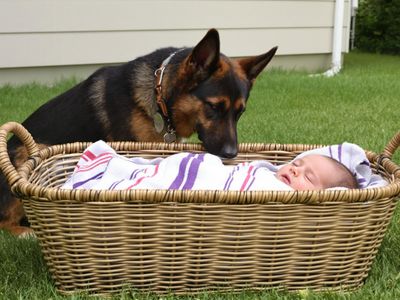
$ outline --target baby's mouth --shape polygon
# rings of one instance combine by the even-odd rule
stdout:
[[[291,181],[290,182],[290,177],[286,174],[282,174],[281,177],[282,180],[285,184],[290,185]]]

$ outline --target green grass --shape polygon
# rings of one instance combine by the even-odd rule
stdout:
[[[251,95],[246,112],[239,123],[239,142],[297,143],[306,144],[332,144],[347,141],[356,143],[365,149],[380,153],[395,133],[400,130],[400,83],[400,57],[355,53],[351,53],[345,56],[344,67],[339,75],[333,78],[311,77],[306,73],[272,70],[262,75],[257,81]],[[400,212],[398,207],[367,279],[363,287],[354,292],[320,293],[311,291],[298,293],[279,292],[275,291],[253,292],[246,291],[236,294],[203,294],[196,297],[200,299],[386,299],[400,299]],[[37,241],[18,239],[0,230],[0,299],[88,299],[87,295],[79,295],[72,297],[63,297],[56,292],[42,256]],[[12,120],[21,122],[37,107],[74,84],[76,80],[62,81],[51,88],[34,84],[15,87],[0,87],[0,123]],[[138,295],[131,291],[127,291],[115,296],[115,300],[137,298],[158,299],[156,295]],[[400,164],[400,149],[392,158]],[[165,299],[178,299],[171,296]]]
[[[364,54],[350,54],[345,57],[344,67],[340,75],[332,78],[318,77],[311,77],[306,74],[280,71],[266,72],[256,83],[247,108],[239,127],[240,141],[264,141],[281,143],[330,144],[346,141],[357,143],[368,149],[379,151],[400,127],[398,107],[400,103],[400,87],[398,80],[400,73],[400,57],[387,57]]]

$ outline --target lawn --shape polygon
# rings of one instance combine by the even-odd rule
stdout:
[[[332,78],[313,76],[303,72],[272,70],[263,74],[256,82],[245,113],[239,123],[239,142],[295,143],[306,144],[333,144],[346,141],[356,143],[365,149],[380,153],[389,140],[400,128],[399,108],[400,104],[400,57],[358,53],[350,53],[345,56],[344,66],[340,74]],[[307,291],[296,293],[271,291],[255,292],[244,291],[237,294],[200,294],[197,299],[368,299],[400,299],[400,211],[398,206],[369,275],[363,287],[353,292],[322,293]],[[86,295],[64,297],[56,292],[42,257],[38,243],[33,239],[17,239],[0,230],[0,299],[89,299]],[[60,82],[51,87],[34,84],[15,87],[7,86],[0,87],[0,124],[11,120],[21,122],[36,108],[49,99],[63,91],[78,81],[73,79]],[[145,299],[157,299],[156,295],[139,295],[129,290],[114,297],[118,299],[140,298]],[[392,158],[400,164],[400,149]],[[179,297],[168,296],[162,298],[175,299]]]

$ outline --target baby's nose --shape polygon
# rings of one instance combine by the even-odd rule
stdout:
[[[299,171],[297,167],[296,166],[292,166],[292,169],[291,170],[293,175],[296,176],[299,174]]]

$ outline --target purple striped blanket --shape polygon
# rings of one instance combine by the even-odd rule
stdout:
[[[132,158],[127,158],[118,154],[108,145],[104,141],[99,141],[90,145],[83,153],[71,176],[62,187],[66,189],[97,189],[101,190],[157,189],[196,190],[234,190],[239,191],[262,190],[294,190],[292,188],[276,178],[275,174],[279,167],[263,160],[241,163],[234,165],[224,165],[221,159],[214,155],[206,153],[178,153],[165,158],[158,158],[151,160],[138,157]],[[318,154],[328,156],[344,164],[356,177],[360,188],[382,187],[388,183],[378,175],[373,174],[364,150],[355,144],[344,143],[316,149],[304,152],[295,158],[311,154]]]
[[[258,190],[292,190],[292,188],[282,182],[275,177],[277,167],[266,161],[258,161],[242,163],[232,166],[224,165],[221,159],[217,156],[205,153],[178,153],[165,158],[159,158],[151,160],[140,158],[127,158],[117,154],[112,148],[102,141],[98,141],[87,148],[82,155],[72,175],[62,187],[68,189],[98,189],[107,190],[122,189],[126,190],[133,189],[166,189],[189,190],[237,190],[241,191]]]

